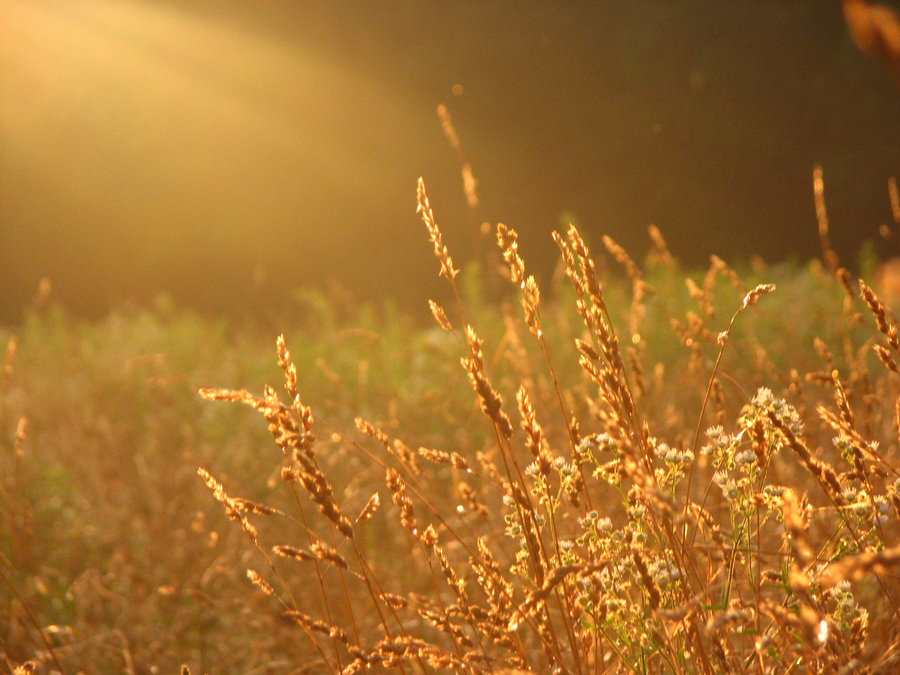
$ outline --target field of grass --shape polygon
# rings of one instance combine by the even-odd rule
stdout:
[[[386,304],[353,307],[325,294],[302,293],[278,327],[199,316],[162,300],[150,308],[122,307],[101,321],[80,321],[54,305],[29,311],[21,325],[0,332],[6,352],[0,383],[0,672],[251,673],[431,672],[504,673],[897,672],[900,667],[900,489],[898,455],[900,344],[890,312],[866,286],[830,262],[770,267],[760,262],[737,271],[715,258],[707,270],[681,270],[654,229],[647,259],[636,263],[610,239],[585,242],[575,229],[556,235],[562,258],[558,273],[539,290],[518,255],[515,231],[499,228],[497,264],[456,268],[420,186],[420,210],[451,300],[411,315]],[[508,290],[487,294],[483,278],[504,274]]]

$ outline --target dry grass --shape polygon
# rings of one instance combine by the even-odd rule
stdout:
[[[889,312],[865,282],[859,284],[863,305],[848,296],[844,303],[846,365],[839,368],[822,340],[816,343],[827,371],[786,371],[770,359],[768,347],[748,330],[739,358],[754,360],[758,376],[751,382],[734,381],[723,365],[738,322],[753,323],[754,306],[777,288],[763,283],[742,294],[728,323],[714,332],[717,275],[743,289],[739,276],[715,257],[702,287],[689,280],[688,289],[702,312],[672,322],[689,355],[687,370],[673,373],[664,362],[652,363],[640,332],[651,288],[631,256],[608,237],[603,243],[632,281],[624,352],[591,253],[576,229],[555,235],[582,327],[563,326],[571,348],[554,352],[547,343],[537,282],[526,273],[514,229],[498,225],[497,240],[511,282],[520,289],[524,329],[505,321],[501,351],[485,356],[485,343],[468,323],[455,268],[420,180],[418,206],[442,270],[454,293],[460,329],[454,328],[444,307],[429,302],[439,327],[458,336],[459,358],[489,430],[480,443],[460,443],[449,428],[441,449],[418,448],[359,418],[354,432],[332,431],[320,443],[312,411],[297,392],[297,371],[282,337],[278,341],[278,361],[285,375],[284,399],[269,387],[258,397],[244,391],[202,389],[204,398],[244,402],[262,414],[281,453],[281,477],[295,504],[294,529],[264,545],[253,522],[264,512],[231,497],[203,468],[201,474],[264,562],[269,581],[248,569],[252,582],[311,643],[307,664],[319,672],[350,673],[377,666],[411,673],[440,668],[469,673],[732,672],[894,672],[899,666],[898,528],[897,415],[897,331]],[[393,508],[380,508],[379,490],[369,476],[333,482],[318,460],[337,448],[359,454],[374,475],[380,466]],[[827,241],[827,224],[819,228],[835,287],[852,288]],[[553,361],[562,357],[578,363],[582,373],[562,384]],[[881,334],[853,341],[865,308]],[[653,229],[657,265],[673,265],[661,234]],[[510,388],[510,373],[516,376],[514,406],[500,392]],[[510,366],[502,385],[494,374],[501,360]],[[783,394],[755,384],[769,379]]]
[[[609,259],[594,255],[575,227],[555,235],[562,271],[545,298],[520,255],[516,230],[500,224],[495,234],[509,293],[493,304],[477,297],[476,284],[454,264],[421,180],[417,205],[454,306],[428,301],[436,328],[417,330],[402,316],[355,313],[347,330],[327,302],[307,297],[303,333],[275,341],[280,387],[265,386],[258,331],[239,339],[222,327],[157,311],[86,327],[45,309],[32,314],[18,338],[9,335],[0,380],[0,507],[3,664],[8,672],[177,672],[223,672],[350,673],[368,669],[475,673],[740,672],[895,672],[900,666],[898,399],[900,344],[891,310],[865,281],[853,282],[831,250],[820,192],[820,236],[827,264],[789,273],[764,267],[742,276],[716,256],[699,276],[682,273],[658,229],[650,228],[651,252],[643,266],[609,237],[602,240]],[[265,422],[195,399],[196,387],[223,380],[258,389],[201,389],[202,398],[245,404]],[[606,264],[620,265],[628,282],[619,283]],[[223,509],[209,509],[209,491]]]

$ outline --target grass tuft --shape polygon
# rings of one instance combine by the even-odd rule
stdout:
[[[343,297],[299,292],[272,350],[271,327],[211,320],[160,302],[153,309],[121,308],[99,322],[78,321],[43,297],[14,331],[0,330],[0,552],[0,660],[6,672],[361,672],[561,673],[896,672],[900,664],[900,475],[897,464],[900,411],[900,356],[891,287],[874,279],[856,281],[831,253],[822,191],[816,186],[824,264],[735,267],[714,256],[705,270],[683,270],[657,227],[649,229],[649,253],[643,260],[605,237],[598,256],[576,227],[552,234],[560,253],[559,273],[546,284],[529,272],[513,227],[496,226],[496,268],[456,267],[420,180],[417,207],[453,301],[412,317],[391,306],[348,306]],[[500,294],[485,275],[508,280]]]
[[[716,256],[700,282],[680,274],[659,229],[649,229],[653,250],[644,268],[608,236],[602,243],[628,276],[628,291],[602,280],[588,245],[575,228],[554,235],[570,287],[553,289],[554,302],[545,306],[535,277],[527,274],[515,230],[500,223],[496,238],[511,293],[521,294],[521,320],[503,303],[481,337],[468,317],[477,315],[457,289],[455,268],[420,179],[418,206],[441,270],[458,302],[459,331],[441,306],[428,301],[439,332],[457,337],[440,349],[457,355],[482,419],[463,398],[455,414],[435,407],[424,412],[447,423],[415,424],[401,441],[402,418],[387,411],[387,427],[356,417],[356,430],[331,432],[329,443],[319,442],[312,411],[297,394],[298,371],[282,336],[276,343],[286,402],[269,387],[259,399],[241,391],[202,392],[208,398],[245,402],[262,414],[281,453],[281,474],[301,511],[294,534],[282,528],[273,550],[281,557],[331,565],[277,567],[245,523],[252,511],[216,493],[273,571],[271,585],[253,572],[253,584],[302,629],[310,643],[309,657],[320,672],[351,673],[377,666],[415,673],[444,668],[467,673],[545,672],[582,674],[608,672],[786,672],[800,668],[821,672],[889,672],[898,666],[898,555],[897,334],[890,311],[862,279],[857,294],[830,248],[821,185],[816,191],[826,269],[809,268],[810,293],[844,305],[826,324],[816,324],[788,299],[769,305],[777,284],[747,280]],[[335,454],[359,457],[361,470],[352,476],[319,460]],[[394,507],[377,509],[379,470]],[[460,379],[447,376],[438,389],[459,388]],[[291,543],[298,537],[314,540],[308,552]],[[730,303],[729,322],[717,329],[718,317]],[[313,521],[303,509],[316,504],[321,516]],[[351,523],[344,510],[362,515]]]

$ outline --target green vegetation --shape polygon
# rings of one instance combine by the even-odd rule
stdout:
[[[122,308],[101,321],[81,322],[56,306],[29,312],[23,325],[0,335],[8,349],[0,384],[0,648],[3,672],[178,672],[352,672],[367,665],[423,673],[441,667],[460,672],[894,672],[898,665],[900,502],[897,457],[900,346],[890,313],[866,286],[820,264],[734,270],[718,259],[697,273],[680,269],[654,229],[651,251],[640,266],[610,239],[595,256],[574,229],[557,236],[564,263],[540,292],[519,258],[515,231],[497,232],[509,291],[489,298],[476,267],[458,274],[420,185],[419,206],[453,300],[413,317],[388,305],[355,307],[319,293],[300,293],[283,341],[264,326],[208,319],[161,302],[152,309]]]

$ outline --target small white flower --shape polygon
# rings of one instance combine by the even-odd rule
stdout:
[[[763,489],[764,494],[771,496],[778,497],[782,496],[784,492],[785,488],[784,486],[770,485],[766,485]]]
[[[760,387],[752,400],[752,404],[757,408],[764,409],[771,407],[774,401],[774,396],[772,390],[766,387]]]
[[[735,462],[739,465],[750,464],[757,461],[757,456],[753,450],[748,449],[743,451],[739,453],[735,456]]]

